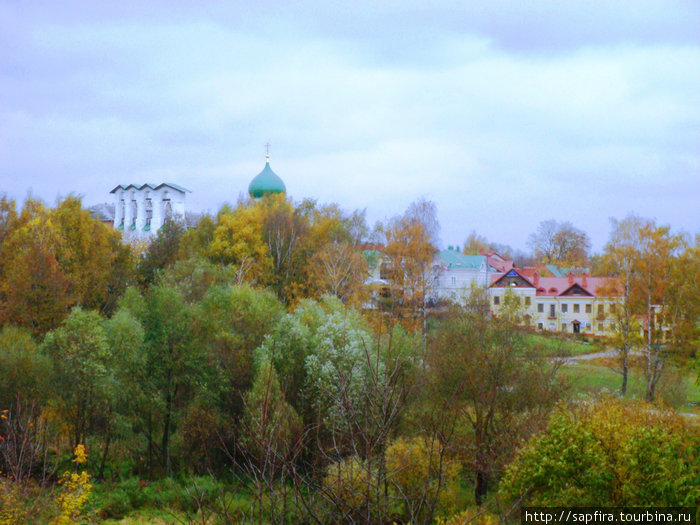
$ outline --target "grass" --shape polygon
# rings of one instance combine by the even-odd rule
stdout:
[[[597,393],[606,391],[619,394],[622,380],[621,374],[614,370],[615,363],[613,358],[598,358],[563,366],[560,372],[569,380],[574,393]],[[697,372],[668,367],[663,376],[657,388],[657,397],[675,408],[680,412],[699,413],[698,408],[695,404],[700,402],[700,385],[696,384]],[[646,381],[639,362],[629,370],[626,398],[631,399],[645,399]]]
[[[559,334],[548,335],[536,333],[530,333],[525,336],[527,344],[540,348],[547,357],[563,357],[583,355],[602,351],[602,347],[597,341],[591,342],[564,337]]]

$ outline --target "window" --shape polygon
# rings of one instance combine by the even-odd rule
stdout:
[[[555,304],[551,304],[550,306],[550,310],[549,317],[551,318],[555,318]]]
[[[456,284],[456,277],[451,277],[451,283],[454,287]]]
[[[598,331],[600,332],[604,331],[604,327],[603,323],[598,323]]]
[[[598,316],[601,317],[604,315],[604,305],[600,304],[599,306],[598,304]]]
[[[495,295],[493,299],[494,305],[499,305],[500,303],[500,297]]]
[[[616,307],[615,303],[611,303],[609,306],[609,312],[614,315]]]
[[[528,297],[525,297],[524,300],[526,306],[530,306],[531,304],[531,299],[528,295]]]
[[[562,304],[561,306],[561,310],[564,314],[565,313],[568,311],[568,305],[566,304]]]
[[[592,312],[592,305],[590,304],[586,304],[585,307],[585,312],[589,314]]]
[[[580,306],[579,304],[575,304],[574,303],[573,308],[574,313],[579,313],[580,311]]]
[[[566,332],[567,331],[567,327],[566,323],[562,323],[561,326],[561,330],[562,332]]]
[[[544,304],[542,303],[538,303],[537,306],[537,310],[539,313],[543,313],[544,311]]]
[[[542,331],[543,329],[543,323],[538,323],[537,326],[538,330]]]

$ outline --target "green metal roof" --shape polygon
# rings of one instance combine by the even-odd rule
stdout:
[[[378,265],[380,258],[382,254],[377,250],[363,250],[363,255],[367,263],[369,268],[374,268]]]
[[[449,266],[447,268],[458,268],[477,269],[481,267],[485,259],[485,256],[479,255],[465,255],[458,251],[449,249],[440,251],[436,256]]]
[[[282,193],[286,191],[286,188],[284,183],[280,177],[271,170],[269,163],[269,159],[267,159],[264,169],[251,181],[248,190],[250,195],[254,198],[259,198],[266,194],[273,193]]]
[[[548,270],[552,273],[554,277],[565,277],[567,276],[563,271],[559,269],[557,265],[549,264],[546,265],[546,266]]]
[[[164,186],[166,186],[185,193],[191,193],[191,191],[183,187],[173,183],[162,183],[157,185],[152,183],[147,183],[143,184],[131,184],[125,185],[121,184],[115,187],[110,193],[115,193],[118,189],[127,190],[131,188],[138,190],[147,187],[153,190],[156,190]]]

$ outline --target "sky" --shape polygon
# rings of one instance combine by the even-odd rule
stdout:
[[[172,182],[188,188],[187,209],[215,213],[224,202],[235,202],[265,163],[265,144],[270,142],[271,168],[282,177],[293,200],[312,198],[321,203],[337,202],[345,210],[366,209],[369,224],[402,213],[417,198],[436,202],[443,246],[461,245],[472,230],[492,241],[526,250],[528,236],[546,219],[569,221],[589,234],[594,250],[601,251],[610,233],[609,218],[637,214],[691,233],[700,232],[700,1],[646,0],[593,2],[586,0],[413,1],[168,1],[128,2],[0,0],[0,191],[22,202],[29,193],[51,204],[69,193],[81,195],[85,206],[111,200],[110,190],[119,184]]]

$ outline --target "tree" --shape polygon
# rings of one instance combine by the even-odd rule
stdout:
[[[479,255],[489,250],[490,244],[486,237],[480,235],[474,230],[472,230],[466,240],[464,241],[463,252],[466,255]]]
[[[53,361],[54,381],[59,399],[61,413],[68,424],[73,448],[84,441],[91,430],[95,418],[109,403],[110,387],[110,372],[108,368],[109,352],[102,319],[96,311],[84,311],[79,307],[75,307],[62,326],[48,333],[44,340],[43,347]]]
[[[230,265],[236,269],[236,284],[253,283],[267,283],[271,280],[272,261],[270,257],[270,252],[265,242],[263,230],[263,216],[262,209],[258,206],[241,204],[232,213],[224,212],[219,214],[217,223],[209,249],[209,256],[212,261],[225,265]]]
[[[160,272],[173,263],[178,259],[180,240],[185,232],[185,227],[184,223],[176,220],[167,219],[158,231],[156,236],[148,245],[145,251],[143,259],[138,263],[138,272],[140,281],[143,287],[147,287],[155,281]]]
[[[287,481],[290,475],[289,462],[294,460],[294,453],[298,451],[296,446],[302,427],[301,420],[295,411],[285,400],[273,365],[268,361],[263,361],[259,366],[252,388],[245,396],[245,406],[242,442],[245,453],[244,468],[252,480],[256,488],[256,497],[259,516],[262,520],[265,513],[264,505],[266,496],[270,497],[269,513],[268,518],[274,522],[285,518],[289,490]],[[278,508],[280,516],[276,516]]]
[[[640,402],[625,402],[611,398],[559,407],[552,415],[545,431],[531,438],[509,466],[500,487],[501,492],[508,500],[520,500],[522,505],[545,506],[572,506],[639,507],[652,505],[665,507],[694,505],[700,497],[700,471],[697,466],[697,458],[700,451],[700,432],[698,426],[687,418]]]
[[[39,202],[28,198],[19,216],[15,216],[10,208],[6,213],[8,228],[0,246],[0,320],[28,327],[37,335],[58,326],[75,304],[108,313],[112,311],[131,276],[131,259],[129,248],[121,243],[117,232],[92,218],[87,210],[83,209],[78,197],[69,196],[58,204],[54,210],[47,209]]]
[[[662,375],[667,357],[672,349],[669,343],[679,320],[678,314],[686,305],[673,305],[673,299],[682,297],[672,294],[672,270],[682,242],[681,236],[670,234],[670,226],[658,226],[652,221],[646,221],[639,230],[640,242],[640,256],[638,260],[638,301],[645,306],[646,313],[646,337],[644,354],[645,358],[646,394],[647,402],[655,399],[656,387]]]
[[[347,302],[352,298],[361,298],[364,284],[367,274],[367,264],[361,252],[348,243],[329,242],[320,249],[310,260],[309,273],[311,280],[322,293],[329,293]]]
[[[423,227],[424,233],[428,238],[430,243],[436,247],[440,245],[440,225],[437,216],[437,207],[435,203],[422,197],[410,204],[404,214],[403,218],[410,222],[419,222]]]
[[[633,298],[633,287],[637,279],[639,250],[640,250],[638,233],[642,224],[641,219],[631,216],[622,221],[611,219],[612,227],[611,237],[605,248],[603,266],[607,274],[615,276],[615,280],[609,280],[600,291],[601,295],[611,297],[620,297],[615,303],[615,309],[613,316],[612,334],[610,339],[613,346],[616,350],[622,376],[621,393],[622,397],[626,394],[630,362],[630,354],[639,344],[639,335],[641,326],[637,322],[632,302]]]
[[[153,468],[156,455],[164,472],[171,473],[172,464],[171,449],[171,436],[175,429],[179,411],[192,397],[192,388],[206,379],[205,361],[202,349],[195,343],[192,308],[185,302],[181,293],[171,286],[160,284],[151,288],[145,298],[145,307],[141,312],[141,323],[144,329],[144,341],[146,352],[146,360],[148,396],[151,401],[145,424],[148,447],[149,469]],[[159,446],[155,440],[159,427],[161,436]]]
[[[558,264],[566,266],[577,266],[586,264],[590,247],[590,239],[586,233],[574,227],[572,223],[567,221],[559,223],[553,219],[540,222],[536,233],[530,235],[528,244],[534,252],[537,259],[548,264]]]
[[[440,406],[451,405],[455,417],[463,418],[470,431],[465,447],[465,452],[475,478],[475,497],[477,506],[484,502],[490,480],[494,479],[513,454],[519,440],[536,430],[548,410],[558,399],[561,389],[556,377],[556,366],[547,365],[537,349],[526,345],[521,334],[505,323],[455,308],[431,339],[427,358],[431,400],[436,400],[435,414],[447,414]]]
[[[430,240],[429,233],[421,222],[413,218],[402,217],[393,219],[385,230],[386,242],[384,253],[390,262],[391,269],[390,273],[393,313],[404,320],[409,328],[416,330],[415,321],[421,318],[425,321],[425,305],[434,282],[434,273],[432,267],[432,262],[436,249]],[[422,327],[425,333],[425,322]]]
[[[262,344],[265,336],[273,330],[283,312],[282,304],[270,290],[256,290],[246,285],[240,286],[228,286],[212,286],[195,309],[197,340],[206,350],[210,366],[216,378],[214,382],[220,407],[231,417],[238,417],[242,409],[242,393],[248,390],[251,386],[253,375],[254,350]]]
[[[263,209],[263,234],[272,262],[272,286],[281,300],[288,304],[295,302],[299,296],[305,296],[304,289],[306,285],[306,280],[301,272],[302,265],[305,260],[300,249],[304,243],[304,238],[308,235],[309,223],[292,205],[282,194],[264,196],[257,204]]]
[[[80,198],[73,196],[68,196],[49,212],[48,220],[54,224],[58,230],[57,261],[68,282],[73,303],[78,304],[87,309],[95,309],[103,313],[111,313],[124,290],[131,275],[131,261],[128,246],[123,244],[119,232],[92,217],[87,209],[83,209]]]
[[[52,397],[53,391],[51,379],[52,370],[50,361],[37,347],[28,330],[11,326],[5,326],[0,331],[0,423],[0,470],[17,483],[22,483],[32,476],[37,476],[43,481],[52,474],[48,451],[51,444],[49,426],[42,414],[47,401]],[[2,496],[3,486],[0,480],[0,508],[3,502]]]
[[[35,334],[43,334],[48,330],[57,327],[66,315],[74,301],[70,293],[70,284],[66,275],[59,265],[61,240],[60,235],[54,223],[48,220],[48,213],[39,202],[27,200],[15,227],[6,236],[0,248],[0,322],[27,327]]]

